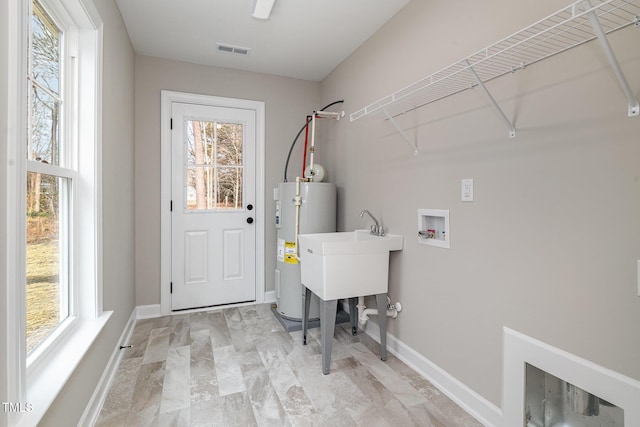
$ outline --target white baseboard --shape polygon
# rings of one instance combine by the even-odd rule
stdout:
[[[161,315],[161,308],[160,304],[154,304],[148,305],[137,306],[135,311],[137,319],[144,319],[160,317]]]
[[[275,290],[273,291],[268,291],[264,293],[264,303],[275,303],[276,301],[276,294]]]
[[[87,427],[95,425],[107,395],[109,389],[116,371],[122,358],[123,353],[119,347],[129,341],[135,325],[137,309],[135,307],[120,337],[114,350],[92,395],[77,426]]]
[[[463,409],[487,427],[502,427],[502,410],[484,398],[457,379],[401,341],[391,334],[387,334],[387,347],[389,352],[393,354],[406,364],[419,373]],[[377,323],[369,321],[363,330],[376,341],[380,343],[380,332]]]

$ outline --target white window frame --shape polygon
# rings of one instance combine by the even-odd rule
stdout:
[[[59,126],[59,162],[50,164],[28,159],[26,163],[26,173],[35,173],[66,179],[65,187],[66,197],[60,208],[60,220],[65,223],[60,225],[59,233],[60,249],[62,262],[66,261],[66,265],[60,265],[60,311],[65,311],[65,316],[49,335],[42,340],[27,356],[27,370],[38,361],[50,345],[75,319],[75,309],[77,305],[75,299],[76,278],[74,254],[78,251],[73,240],[74,232],[73,221],[77,214],[78,186],[77,138],[76,125],[77,97],[74,97],[77,77],[74,67],[78,56],[76,47],[78,40],[77,29],[68,14],[55,3],[39,0],[35,0],[40,3],[46,13],[59,28],[61,36],[60,41],[59,87],[58,94],[60,99]],[[29,65],[27,61],[27,74],[30,74]],[[26,89],[31,91],[32,83]],[[28,27],[27,34],[33,30]],[[32,51],[31,46],[26,51]],[[32,105],[27,105],[28,111]]]
[[[26,175],[28,169],[35,168],[44,174],[56,167],[26,160],[27,120],[27,25],[31,0],[8,0],[9,21],[9,121],[7,189],[7,270],[8,288],[6,304],[8,341],[8,397],[10,401],[22,403],[28,411],[9,413],[9,425],[36,425],[40,420],[74,371],[112,314],[102,310],[102,253],[101,158],[102,20],[92,0],[41,0],[40,2],[66,33],[66,55],[75,58],[63,77],[67,86],[66,115],[62,124],[73,141],[81,141],[73,155],[73,206],[70,213],[73,228],[70,232],[72,247],[70,274],[73,283],[71,288],[69,317],[27,357],[26,350],[25,252],[26,226]]]

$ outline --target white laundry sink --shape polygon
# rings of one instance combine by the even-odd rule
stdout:
[[[299,235],[301,267],[301,283],[324,301],[367,295],[387,293],[388,285],[389,251],[403,250],[403,236],[390,234],[383,236],[378,236],[370,234],[369,230],[358,230],[351,232],[321,233]]]

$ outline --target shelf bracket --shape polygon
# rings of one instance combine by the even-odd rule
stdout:
[[[494,107],[506,125],[509,131],[509,137],[514,138],[516,133],[515,128],[511,122],[507,117],[491,94],[482,81],[479,77],[475,70],[468,60],[465,60],[469,70],[473,76],[477,83],[482,89],[485,94],[489,99],[491,103]]]
[[[591,10],[587,15],[591,25],[611,66],[628,101],[628,116],[631,117],[640,115],[640,105],[628,83],[624,74],[610,45],[595,11]],[[592,7],[590,1],[586,0],[585,3],[590,9]]]
[[[397,123],[393,117],[389,114],[385,108],[382,108],[383,111],[389,121],[393,126],[400,134],[405,141],[413,150],[413,154],[414,156],[418,154],[417,144],[416,143],[412,143],[405,133],[404,132]]]

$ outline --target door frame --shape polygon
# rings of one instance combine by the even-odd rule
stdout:
[[[261,101],[249,100],[161,90],[161,101],[161,206],[160,279],[160,315],[172,315],[171,304],[171,213],[170,209],[171,201],[171,111],[173,102],[212,106],[247,109],[255,111],[256,119],[256,145],[255,149],[256,167],[255,227],[256,235],[256,264],[255,287],[256,303],[263,303],[265,298],[265,138],[265,104]]]

